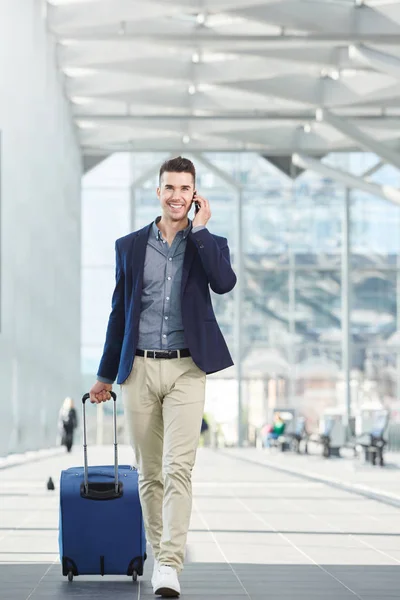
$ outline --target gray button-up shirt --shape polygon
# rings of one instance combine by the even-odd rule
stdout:
[[[144,350],[173,350],[186,348],[181,311],[181,283],[184,258],[188,236],[192,228],[192,224],[190,220],[187,229],[177,232],[171,247],[163,238],[157,224],[161,218],[157,218],[150,230],[146,251],[143,279],[143,284],[139,330],[138,348]],[[194,227],[193,232],[201,230],[204,226]]]

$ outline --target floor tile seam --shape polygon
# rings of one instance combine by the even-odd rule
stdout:
[[[7,531],[0,539],[0,547],[1,549],[1,544],[5,539],[9,537],[14,533],[21,529],[27,524],[34,519],[36,515],[34,514],[29,514],[28,516],[24,517],[24,518],[20,524],[14,528]]]
[[[54,562],[50,565],[48,567],[45,572],[40,579],[36,586],[30,593],[27,597],[26,600],[30,600],[31,599],[33,595],[39,587],[41,583],[44,579],[53,566],[55,565],[57,561],[52,561]]]
[[[391,559],[393,561],[398,564],[400,564],[400,560],[394,557],[385,551],[382,550],[376,547],[363,539],[358,537],[358,535],[350,533],[349,532],[349,537],[356,540],[358,543],[369,548],[386,557]],[[330,528],[334,527],[327,521],[326,522]],[[333,503],[337,501],[330,499],[329,501]],[[347,533],[344,531],[339,529],[342,533]]]
[[[343,491],[388,505],[396,508],[400,508],[400,496],[386,492],[384,493],[378,492],[368,486],[357,484],[351,484],[346,482],[307,471],[300,471],[293,468],[274,464],[270,462],[263,461],[253,458],[242,456],[236,453],[232,455],[229,451],[219,450],[217,451],[234,460],[239,460],[289,475],[301,479],[320,483],[326,486]]]
[[[199,509],[195,500],[193,502],[196,511],[205,526],[210,534],[218,550],[225,561],[238,581],[240,585],[247,597],[251,600],[251,597],[245,586],[233,566],[228,559],[212,530],[208,524],[205,518]]]
[[[354,539],[359,545],[365,546],[374,551],[390,559],[396,563],[400,564],[400,560],[399,560],[385,552],[364,541],[354,534],[347,532],[339,527],[331,524],[325,517],[321,517],[321,515],[316,515],[307,511],[302,510],[301,514],[309,517],[321,523],[329,528],[332,532],[347,536],[351,539]],[[283,499],[283,502],[287,504],[291,503],[294,504],[294,502],[287,499]],[[335,502],[335,500],[329,499],[329,502]]]
[[[302,550],[288,538],[283,534],[278,531],[268,522],[262,517],[258,515],[239,498],[237,498],[237,501],[256,518],[260,520],[268,527],[275,530],[286,542],[301,554],[314,565],[322,571],[326,573],[329,577],[333,579],[360,600],[362,599],[355,591],[350,588],[342,581],[327,569],[321,565],[306,553]]]

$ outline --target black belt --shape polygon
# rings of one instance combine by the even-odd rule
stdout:
[[[147,358],[160,359],[175,359],[180,357],[182,358],[191,356],[189,349],[185,349],[177,350],[169,350],[153,351],[147,350]],[[135,355],[143,357],[145,356],[145,350],[137,349]]]

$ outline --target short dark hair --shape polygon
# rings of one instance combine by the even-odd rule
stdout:
[[[196,173],[194,164],[188,159],[180,156],[166,160],[162,165],[160,169],[159,178],[161,184],[161,179],[164,172],[177,172],[179,173],[184,172],[192,174],[194,184],[196,179]]]

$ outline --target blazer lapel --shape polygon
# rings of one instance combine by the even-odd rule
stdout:
[[[188,277],[197,249],[192,239],[188,235],[184,259],[182,274],[181,287],[181,299],[184,293],[187,282]]]
[[[152,223],[145,227],[138,232],[134,238],[132,249],[132,264],[133,286],[133,291],[134,295],[139,292],[141,295],[142,289],[143,277],[145,258],[149,231],[152,226]]]

